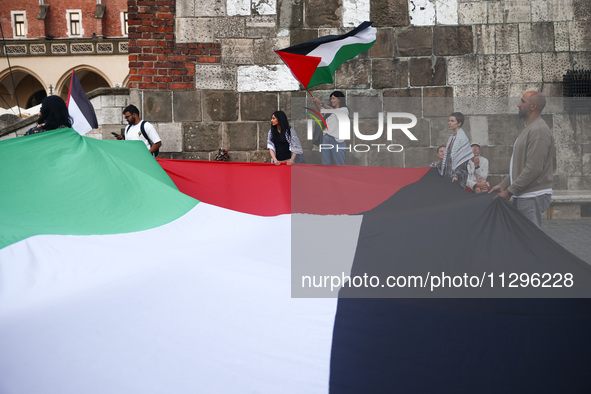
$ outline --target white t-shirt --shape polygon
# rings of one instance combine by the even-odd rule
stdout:
[[[138,124],[130,126],[126,128],[125,137],[126,140],[139,140],[143,141],[148,149],[150,149],[150,145],[148,141],[144,137],[141,132],[141,120]],[[151,140],[153,144],[162,141],[158,134],[156,130],[152,124],[147,121],[144,126],[144,129],[146,133]]]
[[[337,142],[341,142],[345,140],[339,139],[339,123],[337,119],[336,115],[331,115],[326,118],[326,121],[328,129],[324,129],[323,132],[330,135],[335,138]],[[344,113],[348,118],[349,114],[349,111],[347,107],[340,107],[334,109]]]
[[[473,189],[476,184],[476,179],[483,179],[487,180],[488,176],[489,163],[487,159],[481,156],[479,157],[480,163],[477,170],[473,161],[471,160],[468,161],[468,176],[466,185],[470,188]]]

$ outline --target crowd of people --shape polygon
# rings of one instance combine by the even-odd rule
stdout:
[[[448,127],[451,132],[446,144],[438,147],[436,153],[436,160],[430,164],[437,169],[441,175],[471,193],[498,192],[497,197],[512,199],[513,205],[536,225],[541,228],[541,216],[550,205],[552,192],[554,143],[552,132],[540,115],[546,104],[546,98],[542,92],[530,91],[524,94],[518,105],[518,113],[525,126],[515,141],[509,167],[509,174],[502,182],[491,189],[487,181],[489,164],[487,159],[480,154],[480,144],[470,140],[463,128],[466,116],[459,112],[453,112],[448,118]],[[302,146],[295,129],[291,127],[284,111],[275,111],[272,115],[267,141],[271,162],[277,165],[284,164],[305,163]],[[121,134],[112,133],[118,140],[141,140],[151,154],[156,156],[162,143],[155,126],[141,119],[139,110],[135,105],[128,105],[122,113],[128,125]],[[27,131],[25,135],[35,134],[50,130],[72,127],[72,119],[69,115],[65,102],[58,96],[53,95],[43,99],[36,126]],[[345,141],[339,138],[339,124],[336,116],[330,113],[326,118],[327,127],[323,129],[322,143],[333,147],[321,151],[322,164],[328,164],[345,165]],[[319,111],[323,109],[339,111],[349,117],[345,96],[341,91],[335,91],[330,94],[330,105],[313,96],[312,100]]]
[[[525,127],[515,140],[509,166],[509,175],[491,189],[487,181],[489,164],[487,159],[480,155],[480,144],[476,142],[469,143],[467,135],[462,128],[465,118],[463,114],[455,112],[449,116],[448,127],[452,132],[446,144],[437,148],[437,160],[430,165],[437,168],[440,174],[470,192],[478,193],[485,192],[499,192],[494,196],[510,200],[516,209],[533,222],[537,227],[541,227],[543,214],[550,206],[552,193],[553,171],[553,158],[555,154],[554,140],[550,128],[540,116],[546,104],[545,94],[537,91],[530,91],[525,93],[518,103],[518,115],[524,121]]]
[[[270,154],[272,163],[279,164],[285,162],[288,166],[297,163],[305,163],[303,156],[303,150],[295,129],[289,126],[286,114],[282,111],[275,111],[271,118],[271,128],[268,133],[267,144]],[[328,114],[325,119],[327,127],[322,130],[322,145],[331,148],[321,149],[321,159],[323,165],[345,165],[345,141],[339,138],[339,123],[336,116],[332,114]],[[323,109],[341,111],[345,116],[349,117],[349,111],[346,105],[345,95],[340,91],[335,91],[330,94],[330,104],[325,103],[313,95],[312,100],[320,112]]]
[[[162,144],[161,139],[153,125],[148,122],[141,119],[139,110],[135,105],[127,105],[122,113],[128,125],[122,134],[112,133],[114,137],[120,140],[138,140],[142,141],[153,156],[157,156],[159,149]],[[46,96],[42,101],[40,111],[38,115],[37,124],[26,132],[25,136],[62,128],[71,128],[73,124],[73,120],[68,111],[66,104],[62,98],[56,95]]]
[[[447,144],[438,147],[436,153],[436,160],[429,165],[438,169],[441,175],[451,179],[453,183],[456,182],[468,192],[478,193],[490,190],[487,180],[488,176],[488,160],[480,155],[480,144],[476,142],[468,143],[467,136],[462,128],[465,118],[463,114],[459,112],[455,112],[450,115],[448,122],[448,126],[452,133],[448,139]]]

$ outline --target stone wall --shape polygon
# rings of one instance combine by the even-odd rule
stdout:
[[[334,83],[315,87],[310,91],[325,100],[334,89],[345,91],[352,112],[369,108],[376,111],[404,110],[417,114],[416,141],[404,140],[404,152],[387,155],[348,152],[347,160],[349,164],[419,167],[433,161],[436,147],[448,139],[447,118],[452,111],[462,111],[467,117],[465,128],[471,138],[482,144],[482,154],[490,160],[492,185],[507,173],[512,144],[522,125],[517,117],[516,102],[526,90],[543,90],[550,99],[544,117],[553,129],[557,145],[555,188],[566,190],[591,190],[591,120],[589,115],[566,114],[562,98],[562,76],[570,69],[591,69],[591,3],[587,0],[371,0],[152,0],[130,0],[130,61],[133,76],[129,100],[140,108],[143,118],[156,124],[164,141],[161,157],[212,160],[219,147],[228,148],[233,161],[269,161],[266,138],[272,111],[284,109],[303,138],[307,162],[319,163],[319,154],[305,138],[306,123],[301,118],[301,107],[293,103],[307,100],[307,95],[273,51],[328,34],[342,34],[366,20],[372,20],[377,28],[377,41],[371,49],[337,69]],[[368,130],[375,126],[371,114],[360,120]],[[121,118],[110,127],[122,127]],[[102,132],[101,137],[111,138],[109,132]]]

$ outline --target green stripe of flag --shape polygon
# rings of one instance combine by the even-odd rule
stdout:
[[[367,50],[376,42],[377,29],[371,26],[372,22],[364,22],[348,33],[338,36],[330,35],[317,38],[313,40],[276,51],[276,52],[290,69],[295,78],[306,88],[325,83],[333,83],[332,75],[341,64]]]
[[[173,182],[149,153],[141,141],[98,140],[81,136],[71,128],[50,131],[34,135],[0,141],[0,183],[2,187],[0,194],[0,248],[35,235],[44,234],[84,235],[124,233],[150,229],[170,222],[182,216],[199,202],[179,192]]]
[[[375,42],[375,41],[368,43],[347,45],[340,48],[335,55],[331,63],[327,66],[318,66],[311,78],[308,87],[310,87],[325,83],[334,83],[333,75],[336,70],[341,64],[363,52],[370,49]]]

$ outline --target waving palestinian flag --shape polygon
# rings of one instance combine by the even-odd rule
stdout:
[[[73,121],[72,128],[74,129],[82,135],[86,134],[90,130],[98,128],[98,122],[94,108],[83,89],[74,69],[71,76],[70,86],[67,103],[68,112]]]
[[[84,394],[125,393],[284,393],[587,392],[591,349],[588,330],[591,320],[589,266],[560,247],[501,199],[467,193],[428,168],[381,168],[346,166],[284,165],[170,160],[155,161],[140,141],[97,140],[81,136],[72,129],[60,129],[0,142],[0,394],[43,393]],[[582,297],[570,299],[503,298],[476,299],[484,289],[436,289],[429,300],[429,290],[404,288],[332,286],[322,289],[322,276],[306,289],[301,284],[301,272],[320,269],[358,277],[421,273],[425,267],[432,273],[472,271],[572,273],[574,285],[524,295]],[[521,289],[504,288],[499,296],[519,297]]]
[[[320,84],[333,82],[333,74],[341,64],[367,50],[375,43],[377,29],[371,26],[373,22],[364,22],[353,30],[341,36],[332,35],[320,37],[314,40],[275,51],[282,59],[290,69],[295,78],[306,88],[312,87]]]

